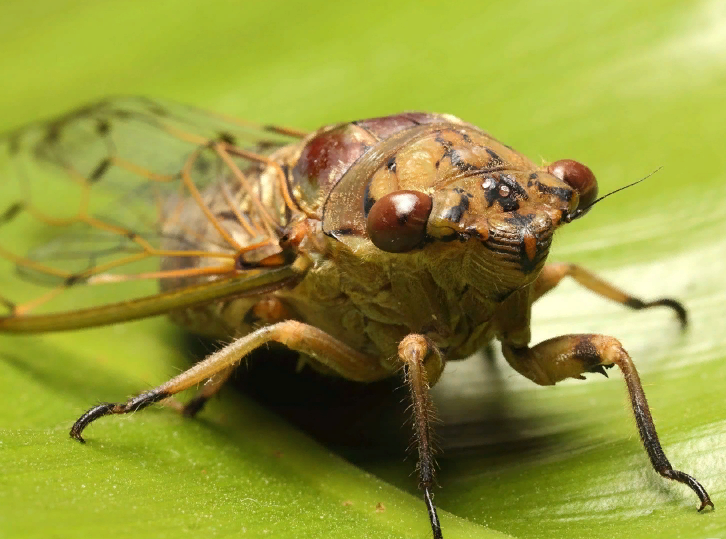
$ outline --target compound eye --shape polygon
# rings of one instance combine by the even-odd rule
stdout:
[[[564,159],[552,163],[546,168],[549,173],[562,180],[576,190],[579,196],[579,202],[577,210],[582,211],[590,205],[596,200],[598,192],[597,181],[593,173],[588,167],[581,163],[570,159]]]
[[[402,190],[387,194],[373,204],[367,216],[367,229],[368,235],[375,246],[384,251],[394,253],[401,253],[410,251],[418,247],[425,240],[427,223],[432,206],[432,201],[431,197],[422,192],[406,190]]]

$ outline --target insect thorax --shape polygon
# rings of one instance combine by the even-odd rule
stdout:
[[[245,177],[254,185],[253,195],[286,224],[306,220],[312,222],[321,251],[312,253],[313,266],[298,285],[253,297],[223,299],[198,308],[172,314],[175,320],[192,331],[227,339],[282,318],[294,318],[317,327],[357,349],[383,361],[395,357],[397,344],[409,333],[424,333],[445,350],[449,360],[469,356],[495,335],[498,309],[514,291],[529,289],[545,262],[553,231],[568,200],[558,200],[548,183],[557,179],[537,176],[538,168],[521,155],[476,128],[448,115],[406,114],[327,127],[270,156],[278,165],[248,169]],[[407,188],[432,196],[433,206],[421,244],[404,254],[382,251],[372,244],[365,224],[369,209],[386,193]],[[242,247],[261,240],[245,231],[240,220],[256,220],[252,199],[240,187],[223,181],[202,193],[209,209],[228,207],[230,193],[238,205],[238,212],[217,212],[224,227]],[[197,205],[191,202],[182,208],[184,226],[210,246],[219,234]],[[164,260],[165,268],[203,267],[214,262],[206,258],[191,257]],[[279,191],[280,169],[297,207],[286,209]],[[167,289],[189,284],[188,278],[167,280],[162,286]]]

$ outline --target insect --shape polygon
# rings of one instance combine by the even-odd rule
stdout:
[[[640,437],[654,469],[664,477],[688,485],[700,499],[700,510],[714,504],[698,480],[672,467],[660,445],[639,376],[628,353],[615,338],[601,335],[565,335],[530,345],[530,306],[568,276],[593,292],[633,309],[671,307],[685,326],[686,310],[672,298],[645,302],[622,291],[575,264],[545,264],[555,229],[583,216],[599,201],[596,178],[587,166],[569,159],[539,166],[475,126],[449,115],[414,112],[327,126],[309,134],[287,128],[255,126],[191,108],[140,98],[104,100],[44,123],[11,133],[4,141],[10,168],[2,177],[4,209],[0,208],[0,229],[37,227],[26,253],[0,243],[0,258],[22,278],[15,291],[32,299],[0,298],[8,311],[0,320],[0,330],[8,332],[62,331],[166,314],[191,331],[232,342],[181,374],[126,401],[101,403],[85,412],[72,427],[69,435],[82,442],[85,429],[102,416],[134,412],[203,382],[198,394],[180,409],[192,417],[219,390],[248,352],[273,341],[300,353],[301,362],[321,372],[364,383],[402,375],[409,389],[418,458],[417,471],[434,538],[443,537],[431,490],[434,482],[430,388],[438,381],[447,362],[466,358],[494,339],[500,341],[504,357],[516,371],[541,386],[618,366],[624,375]],[[97,286],[129,287],[118,303],[95,303]],[[140,282],[160,283],[160,291],[140,288]]]

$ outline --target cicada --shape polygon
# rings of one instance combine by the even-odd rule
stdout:
[[[28,283],[14,291],[33,293],[25,301],[2,293],[7,312],[0,320],[0,330],[8,332],[62,331],[167,314],[186,329],[230,343],[172,379],[124,402],[103,402],[84,413],[69,431],[80,442],[86,426],[105,415],[132,413],[202,383],[199,393],[180,409],[187,415],[196,414],[252,350],[275,341],[298,353],[306,365],[325,374],[365,383],[400,375],[409,389],[418,458],[417,471],[434,538],[443,537],[432,493],[434,478],[431,387],[439,380],[447,362],[464,359],[497,339],[510,367],[537,384],[548,385],[618,365],[624,376],[640,436],[653,468],[664,477],[687,484],[700,499],[700,510],[714,505],[698,480],[672,467],[660,445],[639,376],[630,357],[617,338],[596,334],[564,335],[531,345],[530,328],[531,305],[568,276],[591,291],[633,309],[671,307],[685,326],[686,310],[672,298],[644,301],[622,291],[575,264],[545,264],[556,228],[584,216],[599,200],[596,178],[588,167],[568,158],[540,166],[480,129],[451,115],[413,112],[325,126],[309,134],[289,128],[253,125],[186,107],[140,98],[103,100],[50,121],[11,133],[4,141],[10,168],[2,173],[1,232],[17,226],[28,245],[0,244],[0,257]],[[116,303],[96,304],[94,291],[99,286],[127,287]],[[141,289],[139,282],[159,283],[157,289]]]

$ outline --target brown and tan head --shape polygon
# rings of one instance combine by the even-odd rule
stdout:
[[[387,253],[426,253],[447,257],[462,256],[463,272],[480,273],[479,278],[490,276],[510,289],[522,286],[535,279],[548,254],[554,230],[561,224],[582,216],[597,197],[597,183],[590,169],[576,161],[563,160],[541,167],[482,131],[451,116],[434,116],[428,124],[405,129],[382,141],[354,163],[332,190],[325,203],[323,214],[323,231],[354,248],[367,241]]]

